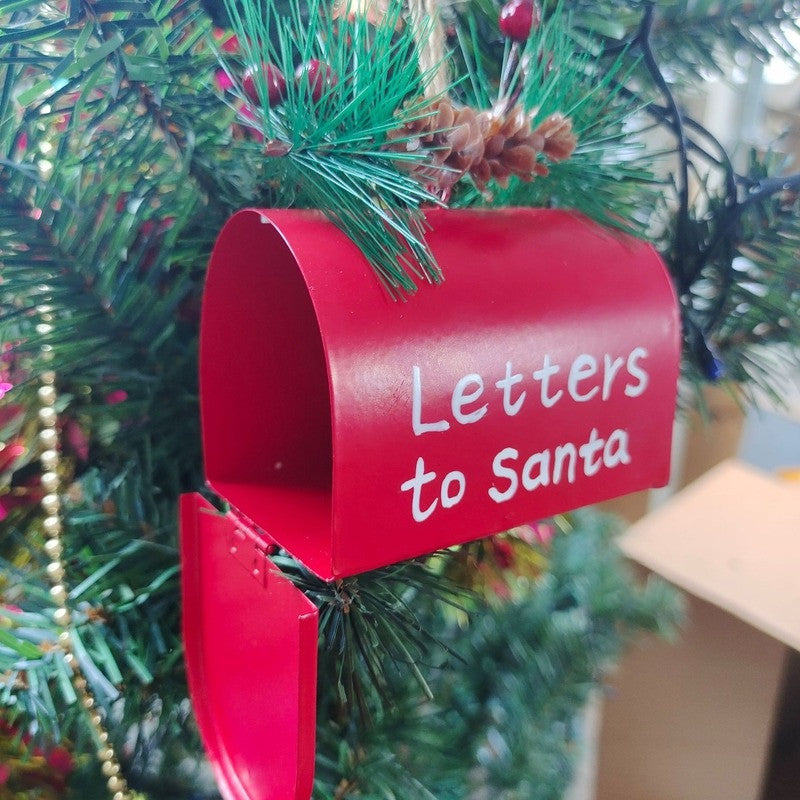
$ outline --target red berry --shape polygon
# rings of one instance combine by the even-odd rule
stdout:
[[[532,29],[537,28],[541,21],[541,12],[536,0],[508,0],[501,9],[499,17],[499,28],[506,37],[517,42],[525,42],[528,38]]]
[[[287,85],[285,77],[279,69],[272,65],[267,65],[267,72],[268,100],[271,107],[280,104],[285,98]]]
[[[47,753],[46,758],[47,763],[50,768],[64,775],[69,775],[73,770],[75,765],[71,753],[64,747],[59,745],[55,747]]]
[[[258,103],[259,99],[255,83],[254,72],[253,68],[249,68],[244,74],[242,80],[242,87],[245,94],[253,103]]]
[[[266,77],[268,96],[268,105],[273,106],[280,104],[286,96],[286,80],[280,70],[271,64],[261,62],[262,74]],[[242,80],[242,88],[249,99],[256,104],[260,102],[255,80],[255,68],[250,67],[245,73]]]
[[[318,102],[326,90],[335,86],[338,82],[338,78],[329,65],[316,59],[313,59],[301,65],[296,70],[295,77],[298,82],[304,79],[307,81],[311,89],[311,96],[314,102]]]

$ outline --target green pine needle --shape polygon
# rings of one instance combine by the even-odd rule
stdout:
[[[392,3],[380,25],[372,26],[362,16],[333,18],[321,0],[313,0],[306,6],[291,2],[287,17],[279,14],[272,0],[247,0],[225,4],[244,56],[240,61],[222,60],[237,97],[235,105],[249,108],[266,142],[265,152],[277,150],[286,164],[284,185],[276,189],[276,199],[320,209],[346,233],[362,251],[391,295],[398,296],[415,292],[419,281],[439,283],[443,275],[424,239],[424,218],[420,207],[439,201],[410,175],[397,169],[397,159],[389,159],[382,147],[389,132],[400,127],[399,109],[403,108],[403,121],[425,114],[430,101],[423,98],[429,75],[419,73],[416,45],[408,25],[402,24],[402,3]],[[333,76],[317,100],[312,95],[312,85],[306,78],[293,78],[297,66],[318,60]],[[271,107],[265,62],[278,67],[287,80],[285,98]],[[258,102],[254,107],[242,85],[243,69],[251,68]],[[411,166],[425,156],[408,154],[402,160]]]

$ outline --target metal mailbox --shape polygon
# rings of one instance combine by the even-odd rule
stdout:
[[[268,562],[268,547],[279,544],[324,580],[340,578],[498,532],[514,525],[667,482],[680,353],[680,326],[674,289],[657,253],[646,243],[609,231],[572,212],[545,209],[433,210],[427,214],[428,242],[446,277],[441,286],[424,285],[408,301],[394,301],[378,283],[364,256],[340,230],[315,211],[247,209],[233,216],[219,236],[208,271],[201,318],[200,379],[203,446],[208,483],[233,509],[223,516],[195,494],[183,502],[184,622],[190,684],[203,735],[227,800],[308,800],[313,772],[316,611]],[[284,708],[259,698],[259,682],[274,681],[284,690]],[[264,676],[249,674],[252,658],[236,659],[237,648],[263,654]],[[216,625],[233,638],[227,647],[212,642]],[[258,731],[258,753],[248,743]]]
[[[428,241],[445,274],[442,286],[424,286],[406,302],[393,301],[379,285],[361,252],[334,226],[315,212],[246,210],[233,217],[220,235],[209,267],[202,317],[200,368],[203,435],[208,482],[216,491],[318,575],[326,579],[350,575],[480,537],[526,521],[667,482],[679,356],[679,324],[673,288],[657,255],[647,244],[615,235],[565,211],[515,209],[484,211],[431,211]]]

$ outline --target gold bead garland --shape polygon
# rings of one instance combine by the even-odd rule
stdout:
[[[98,745],[97,755],[112,800],[131,800],[126,782],[121,775],[121,768],[103,723],[103,718],[96,708],[96,703],[73,650],[72,636],[70,631],[71,617],[67,603],[68,593],[64,581],[65,572],[62,539],[63,528],[61,514],[59,463],[56,402],[57,394],[55,386],[56,376],[54,370],[44,370],[40,376],[41,384],[38,390],[40,427],[38,436],[42,449],[40,458],[44,471],[41,476],[41,483],[45,493],[40,502],[45,515],[42,525],[47,538],[44,548],[50,562],[45,570],[51,583],[50,596],[57,607],[54,613],[54,621],[62,629],[58,636],[58,646],[72,672],[72,683],[81,705],[85,710]],[[43,335],[52,331],[53,317],[50,306],[39,306],[41,321],[36,331]],[[52,348],[44,344],[41,355],[48,361],[52,357]]]

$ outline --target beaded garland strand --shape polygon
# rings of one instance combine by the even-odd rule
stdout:
[[[38,437],[42,450],[40,456],[42,467],[41,484],[45,493],[40,502],[45,515],[42,525],[46,536],[45,551],[50,560],[46,570],[51,583],[50,594],[57,607],[54,613],[54,621],[59,626],[58,647],[63,654],[63,659],[72,671],[72,682],[80,702],[85,711],[98,747],[97,754],[112,800],[131,800],[131,796],[102,718],[74,651],[70,627],[72,619],[67,603],[67,589],[64,582],[65,572],[63,553],[63,524],[61,512],[60,483],[56,401],[57,396],[55,371],[47,369],[40,374],[41,385],[38,390],[39,408],[38,414],[40,426]],[[36,307],[41,320],[36,332],[44,337],[52,332],[54,319],[52,307],[46,303]],[[48,362],[53,356],[52,346],[46,344],[41,347],[42,358]],[[49,287],[41,287],[45,293]]]

